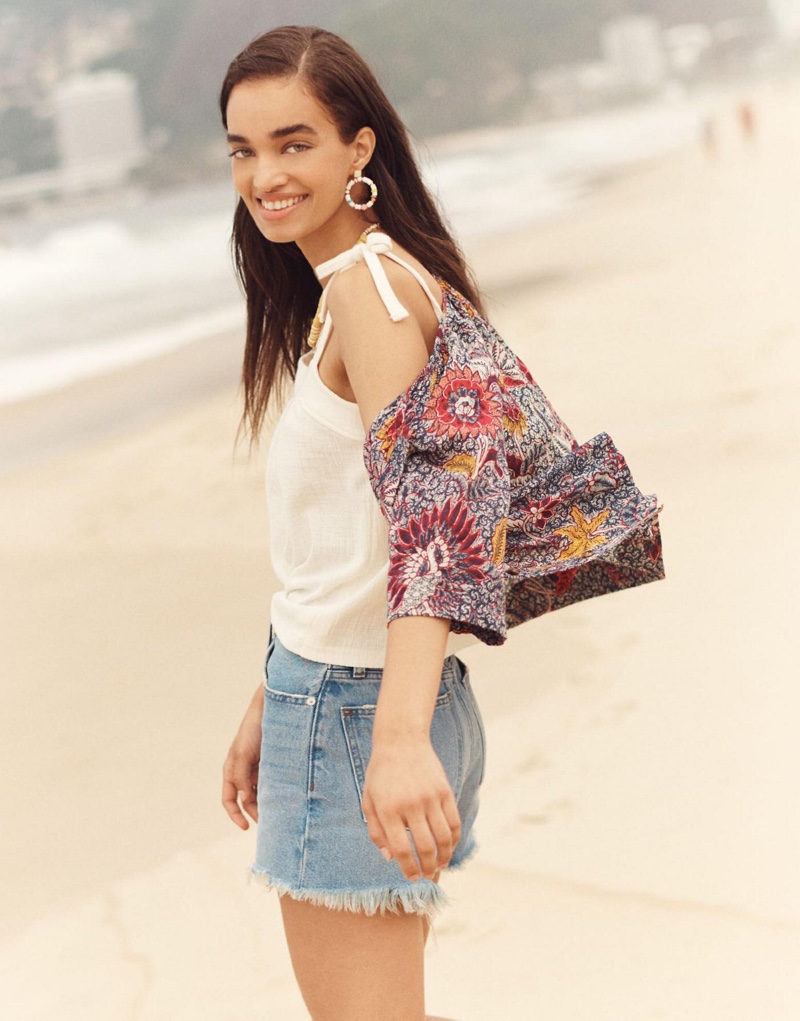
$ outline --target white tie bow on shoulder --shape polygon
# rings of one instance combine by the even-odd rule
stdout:
[[[366,262],[377,289],[391,319],[395,322],[408,318],[409,313],[400,302],[392,289],[379,256],[383,254],[389,254],[393,261],[399,261],[396,256],[391,256],[392,242],[388,235],[378,232],[374,232],[367,235],[363,241],[316,267],[315,272],[319,279],[332,276],[325,288],[326,293],[337,274],[355,265],[362,260]],[[327,309],[323,297],[323,306],[320,317],[324,323],[327,316]]]

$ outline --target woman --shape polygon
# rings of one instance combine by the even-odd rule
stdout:
[[[526,370],[484,319],[475,285],[419,175],[404,128],[364,61],[340,38],[317,28],[283,27],[257,38],[232,62],[222,87],[221,106],[239,199],[232,238],[249,311],[244,367],[245,419],[255,435],[280,380],[294,376],[294,390],[273,433],[267,469],[272,559],[282,589],[275,596],[265,672],[224,763],[223,803],[235,824],[247,829],[246,813],[259,824],[253,874],[278,891],[291,958],[303,997],[315,1019],[424,1019],[423,952],[430,917],[443,901],[439,871],[461,865],[476,849],[473,827],[484,770],[484,730],[465,666],[453,653],[473,640],[502,643],[508,626],[580,599],[663,577],[655,497],[643,497],[607,433],[580,447]]]

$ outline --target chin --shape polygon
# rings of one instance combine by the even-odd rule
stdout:
[[[280,223],[265,223],[255,215],[254,220],[259,231],[268,241],[279,244],[284,243],[291,243],[303,237],[307,232],[301,227],[292,227],[288,225],[284,225]]]
[[[299,240],[304,235],[293,232],[272,230],[266,230],[260,227],[260,232],[265,239],[274,244],[290,244]]]

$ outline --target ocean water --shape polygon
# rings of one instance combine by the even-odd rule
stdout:
[[[0,229],[0,403],[8,403],[149,358],[221,332],[244,328],[243,304],[233,272],[228,245],[234,198],[231,186],[216,184],[153,197],[143,197],[113,212],[70,219],[60,216]],[[435,140],[419,152],[424,172],[458,235],[466,241],[559,215],[586,192],[596,174],[650,157],[696,139],[705,101],[682,99],[538,125],[481,131]]]

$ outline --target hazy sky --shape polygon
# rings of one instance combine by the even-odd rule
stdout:
[[[800,0],[770,0],[770,5],[780,30],[785,36],[794,37],[800,35]]]

